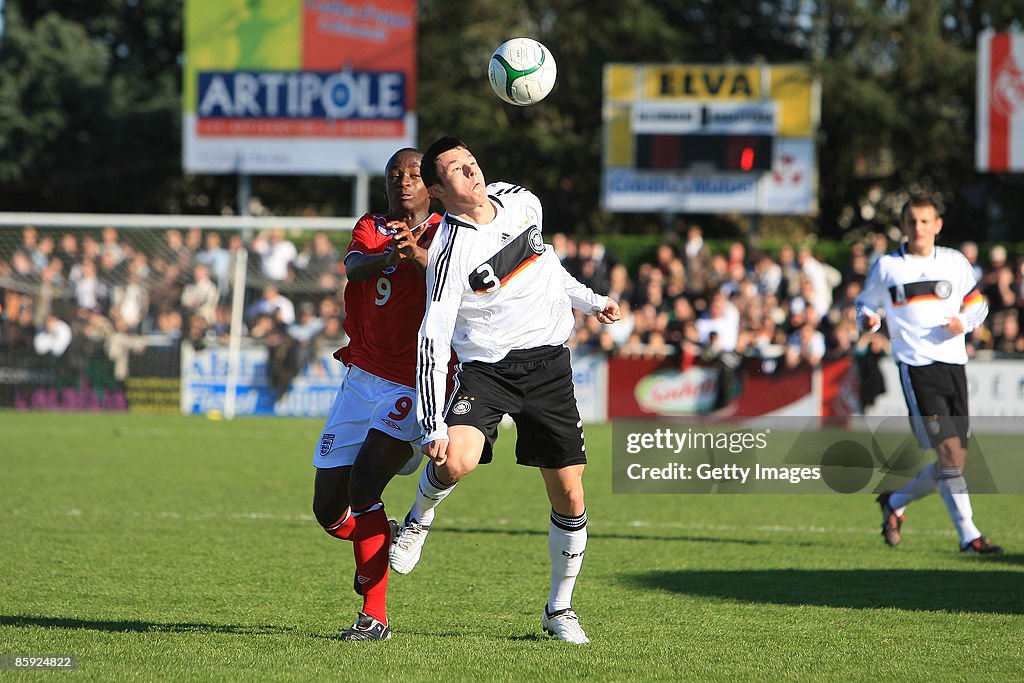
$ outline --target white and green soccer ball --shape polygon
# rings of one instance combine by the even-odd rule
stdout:
[[[555,84],[557,72],[555,61],[549,50],[538,41],[528,38],[513,38],[500,45],[492,55],[489,64],[489,81],[496,94],[507,103],[519,106],[532,105],[544,99],[551,91]]]

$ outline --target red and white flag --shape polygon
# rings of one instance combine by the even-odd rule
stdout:
[[[977,91],[976,167],[979,172],[1015,172],[1024,170],[1024,33],[997,33],[988,29],[979,38],[978,52]]]

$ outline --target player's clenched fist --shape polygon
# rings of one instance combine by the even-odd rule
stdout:
[[[862,324],[861,326],[864,331],[874,332],[880,327],[881,322],[881,318],[876,314],[868,312],[864,312],[862,315]]]
[[[447,459],[447,448],[449,443],[447,439],[440,439],[421,445],[421,451],[428,457],[438,466],[443,465]]]
[[[620,320],[621,316],[620,308],[617,302],[608,296],[607,301],[604,309],[595,314],[596,318],[603,324],[610,324]]]

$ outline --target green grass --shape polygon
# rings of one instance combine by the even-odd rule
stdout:
[[[538,619],[548,591],[547,506],[539,473],[513,464],[511,432],[503,432],[495,462],[474,472],[440,508],[420,565],[410,576],[392,576],[389,611],[396,637],[386,643],[343,643],[331,638],[352,621],[361,603],[351,590],[351,546],[324,535],[309,514],[313,470],[309,460],[321,427],[319,421],[241,419],[231,422],[140,415],[20,414],[0,414],[0,654],[67,653],[79,656],[79,676],[97,680],[585,680],[776,679],[851,680],[1018,679],[1024,669],[1024,496],[975,496],[976,520],[986,534],[1009,549],[1002,558],[962,557],[944,507],[937,496],[913,505],[900,549],[887,549],[877,533],[877,506],[868,495],[611,495],[610,427],[589,428],[587,484],[590,543],[574,602],[593,644],[571,646],[542,637]],[[395,480],[384,497],[391,516],[400,517],[410,504],[416,477]]]

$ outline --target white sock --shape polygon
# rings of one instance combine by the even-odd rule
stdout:
[[[906,484],[891,495],[888,503],[898,515],[902,515],[906,507],[909,503],[939,490],[939,482],[937,476],[936,463],[931,463],[922,469],[914,479]]]
[[[973,511],[965,480],[960,469],[952,468],[943,468],[938,470],[939,474],[939,491],[945,503],[951,519],[958,532],[961,546],[962,546],[982,535],[973,522]]]
[[[560,515],[552,509],[549,530],[549,552],[551,560],[551,588],[547,608],[550,613],[571,607],[571,599],[576,580],[582,565],[587,544],[587,521],[586,510],[579,517],[568,517]]]
[[[409,514],[412,519],[426,526],[431,524],[435,515],[435,507],[450,494],[456,484],[446,485],[440,482],[435,471],[433,461],[429,461],[422,470],[416,498]]]

